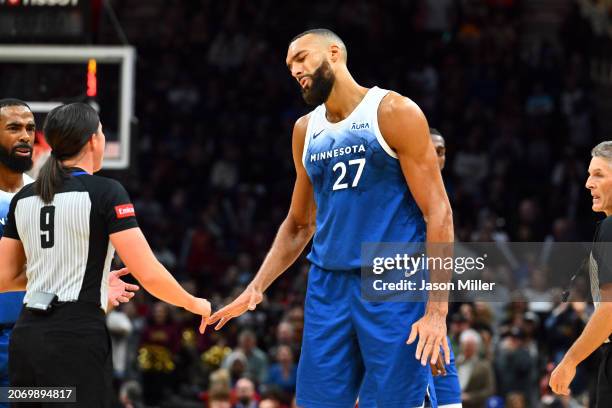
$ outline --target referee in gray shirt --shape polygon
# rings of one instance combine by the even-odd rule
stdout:
[[[599,369],[595,403],[593,406],[600,408],[612,406],[612,353],[609,339],[612,333],[612,173],[612,141],[607,141],[599,144],[592,151],[592,158],[588,169],[589,175],[585,187],[590,190],[592,198],[592,211],[605,213],[606,218],[598,224],[590,257],[589,267],[592,297],[595,305],[595,310],[581,334],[552,373],[550,380],[550,387],[556,393],[563,395],[570,395],[570,384],[576,374],[576,366],[597,349],[602,348],[602,358]]]
[[[137,223],[134,208],[126,191],[118,181],[92,175],[102,167],[105,139],[97,112],[86,104],[75,103],[56,108],[48,114],[44,127],[45,136],[53,152],[41,170],[37,181],[23,188],[12,200],[3,237],[0,241],[0,291],[26,290],[24,309],[12,332],[9,348],[9,372],[11,387],[76,387],[76,403],[52,404],[56,407],[110,407],[112,371],[110,340],[105,322],[108,273],[115,249],[130,271],[147,291],[158,298],[202,316],[201,332],[210,313],[210,303],[187,293],[155,258]],[[41,402],[31,402],[18,407],[42,407]]]

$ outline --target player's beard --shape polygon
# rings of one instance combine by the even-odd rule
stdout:
[[[22,143],[13,147],[11,151],[10,151],[2,146],[0,146],[0,163],[7,167],[9,169],[15,172],[21,173],[25,172],[29,170],[33,167],[33,163],[32,154],[27,157],[18,156],[16,153],[18,148],[28,148],[33,149],[30,145]]]
[[[332,90],[335,80],[335,76],[329,62],[325,60],[310,77],[311,79],[311,83],[310,87],[304,88],[301,90],[304,101],[311,106],[317,106],[326,102]]]

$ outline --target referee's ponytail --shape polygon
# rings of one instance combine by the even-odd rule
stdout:
[[[60,106],[50,111],[46,118],[43,129],[46,140],[52,150],[50,156],[40,170],[39,175],[34,187],[36,192],[46,204],[51,203],[56,192],[61,186],[64,179],[69,176],[62,162],[77,155],[93,135],[97,132],[100,120],[96,111],[88,105],[83,103],[73,103]]]

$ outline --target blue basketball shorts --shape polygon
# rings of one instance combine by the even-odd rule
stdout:
[[[438,408],[462,408],[461,391],[455,361],[454,353],[450,344],[450,340],[448,340],[451,353],[450,365],[445,365],[446,371],[446,375],[433,377],[433,381]],[[375,386],[370,376],[366,375],[359,396],[359,408],[377,408]]]
[[[299,408],[353,408],[366,375],[372,380],[369,394],[376,403],[376,408],[398,408],[421,407],[428,392],[433,406],[437,408],[433,384],[433,378],[429,366],[422,366],[415,357],[416,341],[411,346],[406,343],[412,324],[424,315],[425,304],[421,302],[366,302],[361,299],[360,271],[329,271],[313,265],[310,270],[305,305],[305,317],[302,350],[298,367],[296,398]]]

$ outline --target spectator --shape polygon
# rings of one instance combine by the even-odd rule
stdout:
[[[489,172],[489,166],[487,154],[482,148],[482,144],[483,131],[481,127],[474,127],[471,131],[468,140],[466,148],[459,150],[456,155],[453,169],[456,175],[461,181],[461,183],[467,192],[473,195],[479,193],[481,184],[487,176]]]
[[[220,391],[211,393],[210,399],[208,404],[208,408],[232,408],[232,405],[230,401],[230,397],[229,393]]]
[[[126,358],[126,378],[133,378],[137,377],[137,365],[136,365],[139,347],[141,342],[141,336],[147,324],[145,317],[141,316],[138,309],[138,303],[141,296],[138,292],[132,301],[121,306],[121,309],[130,320],[130,323],[132,327],[131,333],[127,339]]]
[[[587,92],[579,85],[575,74],[569,74],[565,80],[565,85],[561,95],[561,108],[562,112],[565,117],[569,131],[569,138],[572,145],[583,148],[586,147],[592,143],[590,108],[590,103]]]
[[[242,351],[238,350],[239,351],[234,351],[228,355],[224,361],[223,367],[228,369],[230,374],[231,383],[236,384],[238,380],[247,374],[248,361],[246,357]]]
[[[276,358],[277,362],[270,367],[268,379],[268,384],[271,388],[280,390],[283,396],[283,400],[289,401],[291,395],[295,392],[297,375],[297,367],[294,361],[292,350],[288,345],[280,345],[277,350],[277,354]]]
[[[457,359],[457,367],[458,375],[462,392],[462,403],[465,408],[478,408],[483,407],[486,400],[493,395],[495,388],[495,382],[493,369],[490,362],[482,359],[480,356],[481,348],[481,339],[479,333],[469,328],[460,335],[460,353]]]
[[[233,355],[240,353],[246,358],[246,374],[255,380],[259,384],[264,384],[267,378],[268,362],[267,357],[263,351],[257,347],[257,340],[254,332],[250,330],[245,330],[240,333],[238,343],[238,347],[226,358],[226,362],[224,362],[223,367],[228,368],[229,366],[229,362],[233,362],[237,359]]]
[[[270,358],[275,359],[277,356],[278,348],[283,345],[288,346],[291,350],[293,356],[299,355],[300,347],[299,343],[295,342],[295,330],[292,323],[286,320],[282,320],[278,325],[276,329],[276,344],[270,350],[269,354]]]
[[[200,398],[202,400],[210,406],[212,402],[216,399],[221,402],[227,400],[228,404],[230,401],[231,388],[230,375],[226,369],[218,369],[209,374],[209,379],[208,390],[201,395]],[[223,405],[220,402],[219,405]]]
[[[261,401],[258,408],[281,408],[279,401],[271,398],[266,398]]]
[[[507,395],[505,405],[506,408],[526,408],[528,407],[525,396],[524,394],[517,392],[512,392]]]
[[[180,346],[180,339],[177,328],[169,314],[169,305],[158,301],[153,308],[153,315],[148,326],[144,330],[141,341],[141,347],[139,351],[139,361],[143,376],[143,385],[145,402],[150,405],[155,405],[162,401],[165,396],[170,394],[175,385],[172,374],[175,369],[175,354]]]
[[[142,388],[137,381],[128,381],[123,384],[119,393],[119,397],[122,408],[145,408],[143,401],[143,393]]]
[[[124,378],[127,370],[128,358],[129,337],[133,329],[132,324],[128,316],[120,309],[113,309],[107,316],[107,326],[111,337],[113,358],[113,366],[115,378],[120,379]]]
[[[255,390],[255,386],[251,380],[247,378],[241,378],[237,383],[235,389],[235,393],[237,401],[232,408],[257,408],[257,402]]]
[[[525,298],[528,303],[528,307],[530,311],[537,313],[541,315],[545,315],[550,312],[553,306],[552,299],[553,301],[553,293],[551,293],[548,283],[549,281],[547,270],[540,268],[536,268],[531,271],[530,278],[530,284],[523,291]]]
[[[436,32],[441,33],[449,30],[452,17],[452,10],[454,3],[452,0],[425,0],[425,13],[426,17],[424,27],[425,30],[431,32]]]
[[[526,103],[526,113],[530,115],[537,116],[543,116],[552,113],[554,106],[554,101],[551,95],[544,90],[544,86],[540,83],[536,83],[533,88],[532,94],[528,96]]]
[[[547,343],[550,348],[550,356],[553,362],[558,363],[569,348],[579,336],[588,320],[588,314],[584,312],[584,304],[581,302],[560,302],[552,311],[546,320],[544,325],[546,332]]]
[[[511,328],[510,332],[506,334],[499,346],[496,363],[496,369],[498,381],[498,390],[501,396],[507,397],[512,392],[520,393],[526,399],[529,406],[535,406],[537,400],[536,396],[537,390],[536,365],[536,361],[532,356],[528,347],[525,341],[525,332],[519,327],[516,326]]]

